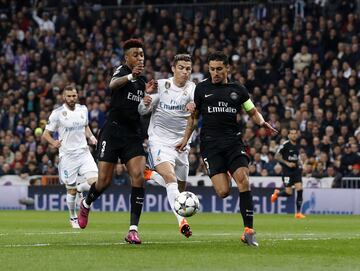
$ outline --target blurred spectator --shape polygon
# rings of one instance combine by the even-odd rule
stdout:
[[[25,179],[26,178],[30,176],[36,175],[40,175],[42,174],[39,170],[37,166],[37,163],[33,161],[31,161],[26,165],[25,166],[22,170],[20,176]]]
[[[33,18],[39,26],[40,30],[42,31],[46,31],[55,32],[55,28],[54,23],[50,20],[48,12],[43,12],[41,17],[38,16],[37,11],[38,10],[34,10],[33,13]]]
[[[360,176],[360,164],[355,164],[351,166],[351,171],[349,173],[345,174],[344,178],[345,177],[354,177],[359,178]]]
[[[330,165],[327,169],[327,176],[325,177],[333,177],[332,186],[332,188],[341,188],[341,184],[342,176],[333,165]]]
[[[263,164],[263,169],[266,169],[267,171],[269,176],[276,176],[275,168],[277,163],[277,162],[274,157],[275,153],[273,152],[269,152],[268,157],[268,161]]]
[[[250,165],[249,163],[249,176],[260,176],[260,174],[257,170],[256,165],[251,163]]]
[[[118,185],[125,185],[130,183],[130,178],[126,170],[126,168],[124,164],[118,163],[115,168],[115,171],[113,177],[113,184]]]
[[[189,156],[189,176],[196,176],[197,172],[198,169],[200,164],[199,161],[199,160],[196,154],[194,153],[190,153]]]
[[[272,176],[281,176],[282,174],[282,167],[280,163],[277,163],[274,168],[274,173],[273,173],[274,175]]]
[[[305,45],[301,47],[301,51],[295,54],[295,55],[293,59],[294,63],[294,68],[295,72],[303,71],[304,69],[310,65],[311,61],[311,54],[308,53],[308,49]]]
[[[0,171],[0,176],[6,175],[10,175],[15,174],[15,172],[8,163],[4,163],[1,168]]]
[[[312,177],[317,178],[322,178],[326,176],[326,173],[325,168],[323,163],[319,161],[316,166],[316,167],[312,172]]]

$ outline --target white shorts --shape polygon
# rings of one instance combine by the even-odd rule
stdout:
[[[188,177],[189,167],[189,163],[188,159],[189,149],[184,150],[186,151],[180,152],[176,151],[175,147],[167,146],[150,142],[149,143],[149,147],[148,162],[149,166],[153,169],[158,165],[164,162],[170,162],[174,167],[175,173],[179,181],[187,181]]]
[[[83,178],[87,180],[93,178],[98,178],[98,169],[93,157],[89,151],[83,153],[70,155],[68,154],[63,155],[60,159],[59,165],[58,169],[60,182],[68,188],[76,188],[77,181],[79,174]]]

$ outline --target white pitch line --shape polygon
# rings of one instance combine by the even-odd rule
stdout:
[[[80,234],[80,231],[75,231],[71,232],[32,232],[22,233],[25,235],[59,235],[76,234]]]
[[[63,245],[65,244],[49,244],[51,243],[43,244],[14,244],[4,245],[0,246],[1,247],[9,248],[20,247],[34,247],[55,246],[103,246],[124,245],[130,245],[127,243],[124,242],[120,243],[85,243],[69,244]],[[189,241],[191,240],[187,241],[166,241],[162,242],[160,241],[150,242],[152,241],[146,242],[142,242],[142,244],[165,244],[163,245],[172,244],[183,244],[204,243],[210,243],[215,241],[195,240]]]
[[[50,244],[13,244],[9,245],[5,245],[2,247],[41,247],[50,246]]]
[[[55,243],[53,244],[49,243],[43,244],[39,243],[35,244],[15,244],[1,245],[0,247],[7,248],[30,247],[61,246],[72,246],[76,247],[87,246],[115,246],[130,245],[124,242],[118,243],[106,243],[86,243],[64,244]],[[150,245],[153,244],[161,244],[165,245],[180,244],[188,244],[190,245],[196,243],[200,244],[203,243],[210,243],[223,242],[223,240],[189,240],[187,241],[153,241],[143,242],[142,244]],[[284,237],[286,238],[266,238],[261,241],[311,241],[330,240],[335,239],[329,237],[317,238],[313,237],[297,238],[290,238]],[[358,239],[355,237],[347,237],[343,238],[348,240],[351,239]]]
[[[48,235],[57,235],[80,234],[86,231],[74,231],[70,232],[31,232],[9,233],[0,233],[0,236],[5,235]],[[237,233],[216,233],[204,234],[198,233],[200,234],[196,234],[196,236],[229,236],[239,234]],[[91,234],[98,233],[96,234],[101,234],[105,233],[110,234],[117,233],[115,232],[105,232],[99,231],[97,232],[91,232]],[[160,231],[159,234],[151,234],[154,235],[160,235]]]

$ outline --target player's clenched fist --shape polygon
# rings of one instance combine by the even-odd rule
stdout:
[[[143,98],[144,105],[147,107],[150,106],[150,105],[152,101],[152,100],[151,96],[147,95]]]
[[[144,66],[143,62],[140,62],[133,68],[132,73],[133,77],[137,77],[138,76],[143,72],[144,68]]]

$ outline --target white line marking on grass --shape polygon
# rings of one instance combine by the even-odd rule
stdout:
[[[32,232],[22,233],[25,235],[59,235],[76,234],[80,234],[80,231],[75,231],[71,232]]]
[[[4,247],[41,247],[50,246],[50,244],[12,244],[8,245],[4,245]]]
[[[104,243],[87,243],[67,244],[62,244],[56,243],[52,244],[48,243],[44,244],[12,244],[0,246],[1,247],[9,248],[24,247],[35,247],[56,246],[76,246],[74,247],[83,246],[110,246],[127,245],[131,245],[125,242],[117,243],[108,243],[102,242]],[[191,240],[187,241],[157,241],[151,242],[153,241],[145,242],[141,243],[144,244],[148,245],[155,244],[162,244],[166,245],[177,244],[183,244],[204,243],[211,243],[215,241],[195,240],[189,241]]]
[[[313,241],[334,240],[340,238],[343,240],[360,239],[358,234],[351,236],[345,236],[342,234],[330,236],[322,236],[319,234],[312,233],[304,234],[293,234],[285,234],[276,236],[272,235],[269,237],[264,238],[260,238],[260,241],[299,241]],[[103,242],[99,243],[93,242],[95,243],[76,243],[72,244],[56,243],[47,243],[25,244],[16,244],[0,245],[0,247],[8,248],[27,247],[45,247],[52,246],[56,247],[63,246],[71,247],[94,246],[115,246],[130,245],[125,242]],[[141,244],[146,245],[159,244],[168,245],[181,244],[185,244],[192,245],[190,244],[212,243],[216,243],[223,242],[223,240],[186,240],[182,241],[146,241]],[[221,236],[226,235],[233,235],[229,233],[224,233],[222,234],[204,234],[201,236],[212,236],[217,235]],[[62,232],[57,233],[51,233],[54,234],[58,234],[79,233],[77,232]],[[233,242],[238,241],[236,238]],[[266,235],[271,235],[269,234],[263,234]]]
[[[230,236],[235,235],[240,233],[215,233],[205,234],[197,233],[193,235],[200,236]]]
[[[8,233],[0,233],[0,236],[4,236],[9,235]]]

